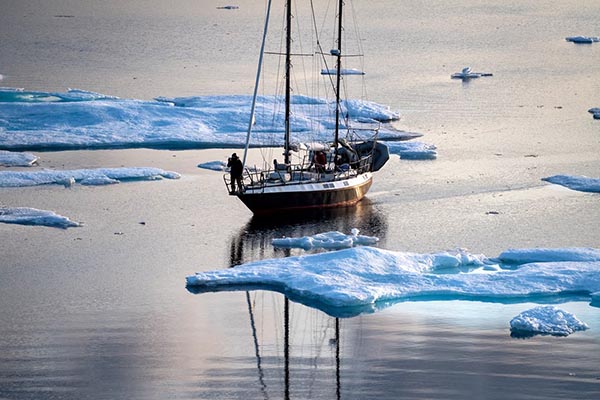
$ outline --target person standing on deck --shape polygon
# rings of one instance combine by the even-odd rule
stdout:
[[[227,167],[231,168],[230,169],[231,185],[231,190],[230,194],[236,194],[236,182],[239,191],[243,189],[242,182],[243,166],[242,162],[238,157],[236,153],[233,153],[231,157],[228,160]]]
[[[322,173],[325,172],[327,161],[325,153],[322,151],[316,151],[314,154],[313,158],[313,162],[315,166],[315,168],[318,173]]]

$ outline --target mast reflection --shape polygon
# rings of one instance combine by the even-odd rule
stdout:
[[[297,214],[284,219],[280,216],[273,218],[252,218],[230,242],[230,266],[234,267],[241,264],[267,258],[287,257],[304,253],[298,249],[284,249],[274,248],[271,243],[274,238],[285,237],[300,237],[335,230],[348,233],[354,228],[360,229],[362,233],[385,239],[387,225],[381,213],[380,214],[366,198],[358,207],[347,209],[320,210],[316,212]],[[329,329],[334,325],[335,337],[326,342],[331,346],[331,353],[335,360],[335,399],[341,399],[341,328],[340,319],[326,314],[318,310],[292,302],[285,296],[280,296],[283,300],[283,321],[279,329],[283,329],[283,386],[269,387],[270,380],[265,374],[263,355],[256,327],[256,318],[255,306],[251,299],[251,292],[246,291],[246,299],[258,374],[258,381],[262,397],[268,400],[270,392],[282,390],[284,399],[299,398],[307,398],[306,391],[314,391],[315,377],[307,382],[307,371],[320,374],[317,381],[321,382],[326,375],[316,364],[316,360],[323,358],[319,355],[315,359],[315,372],[305,366],[313,364],[302,355],[294,356],[293,334],[303,335],[299,331],[307,327],[292,324],[294,313],[300,313],[310,319],[320,318],[321,328]],[[329,380],[329,393],[333,394],[333,386]]]

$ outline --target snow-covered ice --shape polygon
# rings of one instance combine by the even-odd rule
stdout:
[[[560,175],[556,175],[550,177],[542,178],[542,180],[567,187],[573,190],[588,192],[600,193],[600,178],[592,178],[584,176]]]
[[[458,299],[510,302],[578,295],[589,297],[600,290],[600,251],[589,249],[557,249],[545,251],[527,249],[510,251],[514,260],[527,259],[529,263],[504,265],[482,255],[474,255],[464,251],[457,251],[428,254],[389,251],[372,247],[356,247],[337,251],[278,259],[271,259],[249,263],[230,269],[196,273],[187,277],[186,281],[190,290],[198,292],[231,290],[268,289],[284,293],[294,301],[316,307],[334,316],[350,316],[383,308],[396,302],[409,300]],[[560,255],[556,260],[545,261],[552,252]],[[589,261],[580,261],[582,252],[589,256]]]
[[[575,332],[589,329],[588,325],[581,321],[574,315],[566,311],[560,309],[554,306],[540,306],[524,311],[510,321],[511,333],[516,336],[530,336],[538,334],[543,334],[559,336],[567,336]]]
[[[19,207],[0,207],[0,222],[13,224],[30,225],[35,225],[61,228],[65,229],[71,227],[78,227],[82,224],[70,220],[66,217],[58,215],[51,211],[41,210],[33,208]]]
[[[0,149],[10,150],[111,148],[138,147],[183,149],[190,148],[244,147],[252,100],[250,95],[200,96],[175,98],[159,97],[154,100],[123,99],[87,91],[72,89],[65,93],[28,91],[16,89],[0,88]],[[290,122],[293,133],[291,140],[296,142],[325,141],[330,139],[335,126],[332,112],[335,108],[335,102],[327,99],[295,95],[292,99],[293,114]],[[258,96],[251,146],[275,146],[283,144],[284,120],[284,107],[274,107],[283,103],[283,96]],[[386,123],[398,119],[400,115],[386,106],[372,102],[351,99],[341,103],[342,113],[348,117],[354,127],[371,126],[373,121]],[[389,124],[383,124],[379,134],[380,139],[392,140],[414,138],[416,134],[394,130]]]
[[[59,170],[21,171],[0,171],[0,187],[21,187],[51,184],[60,184],[69,187],[75,183],[79,183],[83,185],[102,185],[134,180],[158,180],[163,178],[172,179],[179,179],[181,174],[156,168],[142,167],[134,167],[128,168],[124,167],[122,168],[103,168],[93,169]]]
[[[360,235],[358,229],[354,228],[351,234],[347,235],[339,231],[335,231],[320,233],[315,235],[296,238],[277,238],[272,240],[272,246],[282,248],[300,248],[305,250],[318,249],[342,249],[356,246],[375,245],[379,240],[379,238],[370,236]]]
[[[39,158],[31,153],[15,152],[0,150],[0,166],[30,166],[37,162]]]
[[[437,158],[437,146],[417,141],[411,141],[409,142],[384,142],[388,147],[390,153],[398,155],[401,159],[422,160],[432,160]]]

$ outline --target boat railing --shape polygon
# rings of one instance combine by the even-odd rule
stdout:
[[[305,162],[294,164],[279,164],[275,167],[264,170],[253,168],[245,168],[241,177],[242,185],[241,193],[249,189],[260,190],[266,187],[282,186],[302,183],[317,182],[329,182],[342,179],[346,179],[370,171],[373,157],[370,153],[356,161],[334,166],[331,161],[324,171],[318,171],[313,164]],[[229,193],[233,193],[231,174],[227,173],[222,176]]]

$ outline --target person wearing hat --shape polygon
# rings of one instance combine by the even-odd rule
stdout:
[[[230,169],[231,185],[231,190],[230,194],[236,194],[236,182],[240,192],[243,188],[242,183],[243,166],[242,162],[239,158],[236,153],[233,153],[231,157],[228,160],[227,167],[231,168]]]

